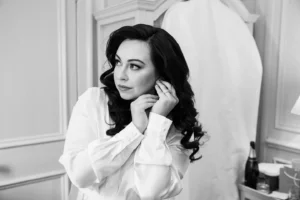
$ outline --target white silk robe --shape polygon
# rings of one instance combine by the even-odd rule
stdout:
[[[59,160],[60,163],[64,166],[71,181],[80,191],[78,199],[85,200],[148,200],[171,199],[182,191],[182,186],[181,181],[190,163],[189,156],[192,151],[184,149],[179,142],[183,136],[180,132],[176,130],[169,119],[160,115],[154,113],[150,113],[149,118],[149,122],[144,134],[140,133],[132,122],[123,129],[123,130],[113,137],[105,135],[109,127],[105,122],[111,122],[108,114],[107,99],[104,90],[96,87],[89,89],[81,95],[73,109],[69,124],[65,142],[64,151]]]

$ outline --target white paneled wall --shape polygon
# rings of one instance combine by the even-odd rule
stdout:
[[[255,38],[262,56],[264,71],[261,101],[261,112],[259,132],[260,138],[260,156],[262,161],[284,160],[289,161],[294,158],[300,157],[300,116],[295,115],[290,112],[296,100],[300,94],[300,62],[299,58],[300,46],[300,30],[299,26],[300,12],[300,2],[296,0],[267,0],[265,1],[256,1],[256,12],[261,15],[255,27]]]
[[[0,199],[7,200],[30,200],[34,199],[47,200],[52,200],[61,199],[61,188],[56,186],[59,186],[61,183],[57,176],[53,178],[55,179],[47,179],[37,183],[33,184],[26,184],[13,188],[7,189],[1,192]]]
[[[20,0],[0,0],[0,81],[1,100],[0,111],[0,199],[7,200],[28,199],[32,200],[49,199],[67,199],[68,187],[68,180],[62,167],[58,162],[59,156],[62,152],[64,138],[70,113],[70,109],[76,100],[76,79],[73,74],[76,70],[74,52],[75,36],[71,31],[74,27],[74,3],[70,0],[30,0],[26,1]],[[72,64],[73,68],[69,68],[68,64]]]
[[[2,102],[0,115],[1,123],[0,129],[1,133],[0,140],[28,136],[34,136],[38,134],[53,133],[58,131],[59,127],[59,109],[52,109],[52,107],[58,108],[59,104],[59,91],[57,90],[59,82],[58,78],[59,68],[52,66],[57,66],[59,61],[57,54],[57,43],[48,41],[57,41],[57,6],[55,1],[47,1],[45,2],[32,0],[28,2],[27,1],[1,1],[0,24],[1,22],[1,76],[1,84],[0,84],[2,96],[1,101]],[[48,90],[42,94],[38,91],[43,89]],[[40,9],[39,13],[34,11]],[[39,123],[34,123],[38,120]]]

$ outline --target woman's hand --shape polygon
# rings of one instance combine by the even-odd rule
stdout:
[[[155,87],[156,90],[159,97],[159,99],[154,105],[150,111],[155,113],[166,117],[172,109],[176,106],[179,101],[179,100],[176,95],[176,92],[173,86],[169,83],[165,81],[159,80],[157,80]]]
[[[143,133],[145,130],[148,124],[148,118],[147,114],[145,110],[151,107],[157,102],[158,98],[158,96],[157,95],[145,94],[139,97],[134,101],[132,102],[130,106],[131,110],[132,120],[133,124],[138,128],[141,133]]]

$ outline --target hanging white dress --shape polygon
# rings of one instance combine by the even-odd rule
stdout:
[[[166,13],[161,27],[170,33],[180,45],[190,69],[190,82],[194,91],[197,109],[199,113],[199,119],[210,138],[200,150],[203,158],[191,165],[184,179],[183,192],[175,199],[180,200],[239,200],[237,184],[243,181],[245,164],[249,150],[249,144],[251,140],[255,141],[262,74],[262,67],[260,57],[254,40],[246,25],[238,15],[218,0],[193,0],[185,2],[179,2],[173,5]]]

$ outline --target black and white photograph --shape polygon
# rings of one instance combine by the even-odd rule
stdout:
[[[300,0],[0,0],[0,200],[253,200],[300,200]]]

